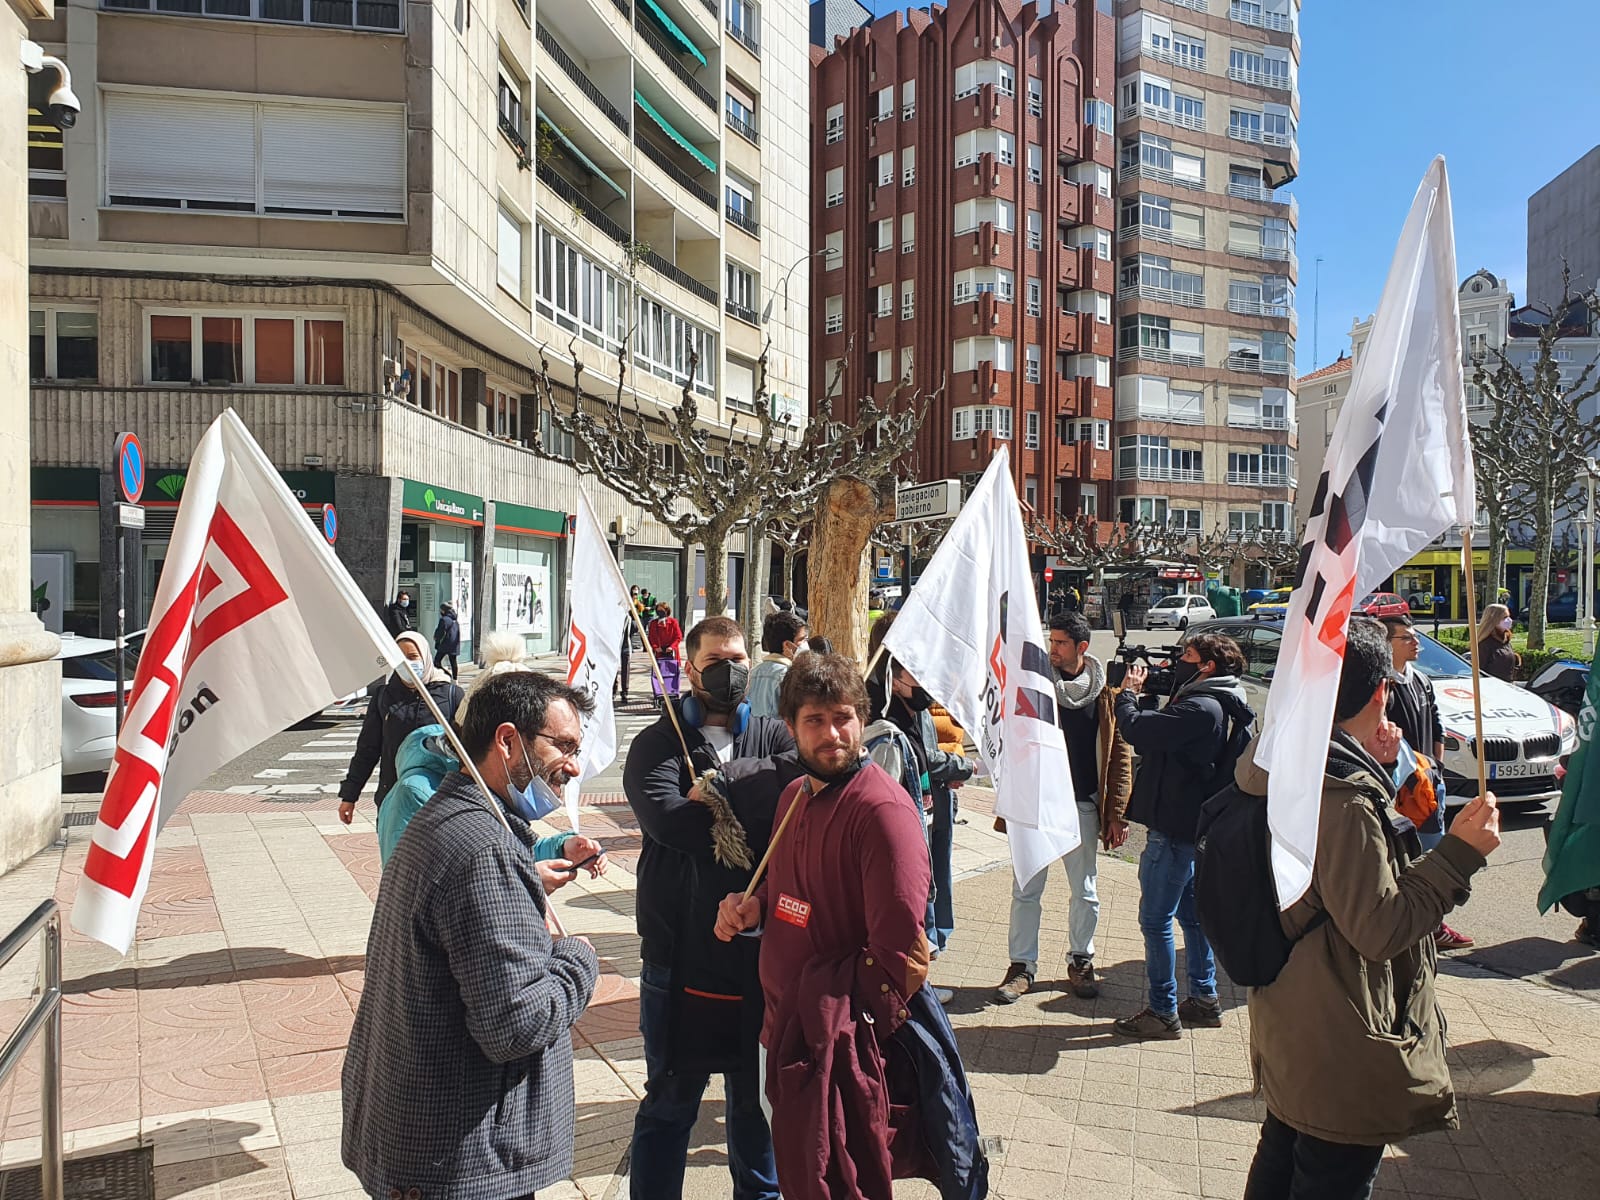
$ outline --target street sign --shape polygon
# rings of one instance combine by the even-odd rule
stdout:
[[[882,556],[877,559],[877,576],[881,579],[890,579],[893,566],[892,558],[887,556]]]
[[[137,504],[141,498],[145,474],[145,462],[140,441],[134,433],[122,433],[117,435],[115,445],[114,470],[118,487],[123,499],[130,504]]]
[[[128,529],[144,529],[146,525],[144,508],[140,505],[127,503],[118,503],[116,507],[118,527]]]
[[[948,479],[932,483],[903,488],[897,492],[895,523],[954,517],[961,507],[961,486],[959,480]]]
[[[339,524],[337,511],[334,505],[330,503],[322,505],[322,519],[321,523],[322,531],[327,541],[331,544],[335,544],[338,538]]]
[[[1053,581],[1054,571],[1052,568],[1046,568],[1043,573],[1043,577],[1046,583]]]

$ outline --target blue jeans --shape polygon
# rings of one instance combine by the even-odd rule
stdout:
[[[710,1074],[673,1071],[666,1066],[671,1032],[670,971],[645,962],[640,977],[640,1023],[647,1069],[646,1094],[636,1115],[631,1147],[630,1192],[631,1200],[677,1200],[682,1194],[689,1143]],[[770,1131],[760,1105],[760,1088],[755,1066],[723,1076],[729,1164],[734,1200],[780,1200]]]
[[[932,825],[929,840],[932,886],[925,924],[926,933],[931,947],[941,951],[945,949],[954,927],[952,866],[953,832],[956,805],[954,791],[935,784],[933,791]]]
[[[1177,1012],[1176,959],[1172,922],[1175,916],[1183,930],[1190,995],[1213,1000],[1217,992],[1213,953],[1197,919],[1194,896],[1195,847],[1151,829],[1138,867],[1141,890],[1139,920],[1145,943],[1150,1009],[1157,1014],[1169,1017]]]

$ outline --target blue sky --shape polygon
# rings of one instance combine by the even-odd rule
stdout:
[[[1433,154],[1444,153],[1450,170],[1460,275],[1482,266],[1509,279],[1521,303],[1526,273],[1526,198],[1599,142],[1600,80],[1588,57],[1600,38],[1600,4],[1592,0],[1527,0],[1509,7],[1501,0],[1306,0],[1302,11],[1301,177],[1292,188],[1300,200],[1297,368],[1312,370],[1314,341],[1325,366],[1347,345],[1350,325],[1374,310],[1406,210]],[[1315,335],[1316,258],[1320,257],[1320,336]],[[865,0],[879,14],[904,6],[883,0]]]

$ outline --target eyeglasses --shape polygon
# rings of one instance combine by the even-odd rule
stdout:
[[[581,748],[581,743],[576,740],[554,738],[542,732],[534,734],[535,738],[543,739],[553,746],[563,758],[576,758]]]
[[[1404,633],[1388,639],[1392,642],[1413,643],[1420,644],[1420,639],[1415,633]]]

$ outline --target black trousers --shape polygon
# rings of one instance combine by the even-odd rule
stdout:
[[[1370,1200],[1385,1147],[1328,1142],[1294,1130],[1269,1112],[1263,1126],[1257,1151],[1250,1169],[1243,1200]]]
[[[459,670],[457,654],[452,653],[437,652],[434,662],[435,669],[444,669],[444,664],[447,659],[449,663],[448,669],[452,680],[457,679]]]

